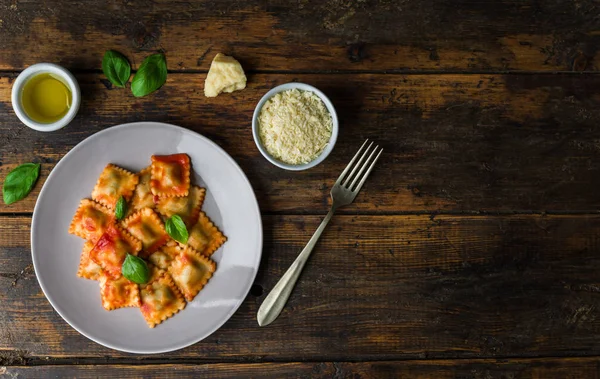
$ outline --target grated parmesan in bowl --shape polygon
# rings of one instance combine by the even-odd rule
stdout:
[[[263,155],[274,164],[280,167],[291,170],[301,170],[313,167],[323,161],[333,148],[337,138],[338,124],[336,112],[328,98],[320,91],[313,87],[302,83],[289,83],[277,87],[267,93],[259,103],[255,111],[253,119],[253,133],[256,144]]]

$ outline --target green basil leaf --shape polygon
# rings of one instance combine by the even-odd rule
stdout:
[[[124,55],[112,50],[107,50],[104,55],[102,62],[102,69],[105,75],[112,84],[119,87],[124,87],[129,80],[131,69],[130,63]]]
[[[132,92],[135,97],[140,97],[148,95],[161,87],[166,82],[167,76],[167,68],[165,54],[154,54],[147,57],[142,63],[137,72],[132,80],[131,87]]]
[[[40,164],[30,163],[25,163],[12,170],[5,178],[3,186],[3,201],[8,205],[20,200],[26,197],[32,189],[39,175],[40,169]]]
[[[115,209],[115,215],[117,219],[117,220],[121,220],[125,215],[127,210],[127,203],[122,195],[120,197],[117,202]]]
[[[127,254],[126,258],[122,265],[122,273],[124,277],[133,282],[139,284],[143,284],[148,282],[150,278],[150,271],[145,261],[139,257],[129,254]]]
[[[170,237],[179,242],[186,244],[188,240],[189,236],[188,231],[185,224],[182,219],[179,215],[174,215],[166,220],[165,226],[166,230]]]

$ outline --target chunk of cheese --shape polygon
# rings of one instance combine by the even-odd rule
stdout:
[[[230,93],[234,91],[244,89],[246,86],[247,79],[243,70],[239,62],[232,57],[219,53],[218,53],[213,60],[205,82],[204,93],[206,97],[216,97],[220,92]]]

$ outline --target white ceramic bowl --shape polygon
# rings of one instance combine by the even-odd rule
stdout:
[[[13,108],[17,116],[24,124],[33,129],[38,131],[47,132],[55,131],[62,128],[70,123],[75,116],[79,108],[81,100],[79,85],[75,78],[69,71],[62,67],[51,63],[39,63],[29,67],[20,73],[14,83],[12,88],[11,99]],[[23,86],[32,76],[44,73],[51,73],[62,79],[62,80],[69,88],[72,94],[72,101],[70,109],[63,118],[53,123],[40,123],[35,121],[28,117],[23,108],[21,99]]]
[[[333,149],[337,139],[338,134],[339,124],[336,111],[333,105],[327,96],[322,92],[316,88],[310,85],[302,83],[296,83],[292,82],[277,86],[266,93],[258,103],[255,109],[252,120],[252,127],[253,137],[258,149],[265,158],[274,165],[287,170],[298,171],[305,170],[314,167],[322,162],[330,153]],[[288,164],[280,161],[269,154],[260,139],[259,132],[258,118],[261,110],[266,101],[276,94],[291,89],[296,89],[313,92],[322,100],[332,117],[332,134],[328,144],[318,157],[312,161],[305,164],[297,165]]]

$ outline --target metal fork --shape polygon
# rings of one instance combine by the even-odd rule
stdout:
[[[284,307],[312,251],[323,231],[331,219],[336,209],[352,203],[372,170],[383,150],[377,146],[373,147],[373,141],[364,149],[368,141],[367,139],[336,181],[331,190],[332,205],[330,210],[307,244],[286,272],[270,292],[263,302],[257,313],[257,321],[260,326],[265,326],[271,323],[277,318]]]

